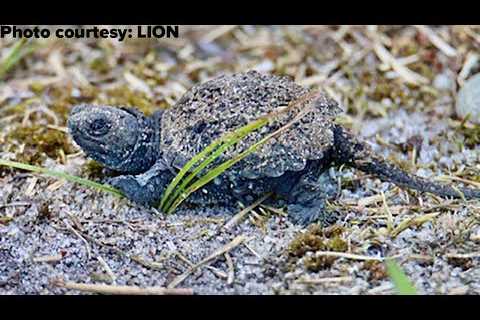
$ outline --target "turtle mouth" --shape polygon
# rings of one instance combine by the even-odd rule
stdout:
[[[112,158],[111,151],[112,146],[107,143],[105,137],[101,138],[87,134],[84,129],[82,117],[80,113],[83,109],[81,108],[74,108],[68,120],[68,128],[71,136],[77,145],[90,157],[105,164],[105,165],[115,167],[119,163],[111,163],[111,159],[114,159],[120,163],[129,158],[132,152],[125,152]]]
[[[71,135],[76,144],[89,156],[95,159],[104,163],[107,157],[107,153],[104,144],[100,141],[96,139],[92,138],[87,135],[82,134],[82,132],[76,128],[70,128]]]
[[[78,135],[74,140],[89,157],[95,160],[100,162],[111,169],[118,170],[124,162],[132,156],[133,152],[118,153],[114,156],[109,150],[109,146],[105,143],[100,140],[93,137],[88,136]]]

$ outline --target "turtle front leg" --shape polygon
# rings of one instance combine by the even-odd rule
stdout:
[[[156,205],[160,200],[163,192],[174,177],[171,171],[167,169],[163,163],[157,162],[153,167],[144,173],[137,175],[125,175],[112,178],[108,180],[109,184],[118,189],[130,200],[141,205],[150,207]]]
[[[173,179],[174,175],[163,163],[159,162],[154,165],[151,169],[144,173],[139,175],[126,175],[113,178],[107,182],[118,189],[130,200],[141,205],[149,207],[158,205],[160,201],[164,191]],[[225,181],[216,179],[190,195],[184,202],[199,206],[208,206],[222,204],[231,204],[233,199]]]

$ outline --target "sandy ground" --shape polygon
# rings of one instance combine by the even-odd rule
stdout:
[[[331,210],[339,219],[323,230],[342,230],[336,235],[342,244],[339,257],[326,259],[323,251],[336,251],[304,242],[305,252],[291,244],[303,234],[325,242],[334,237],[330,234],[315,235],[313,230],[294,225],[278,212],[256,209],[238,224],[227,230],[219,229],[241,208],[184,208],[169,216],[137,206],[126,200],[67,182],[15,170],[4,170],[0,176],[0,260],[0,294],[79,294],[81,291],[60,287],[58,283],[106,284],[148,287],[156,286],[192,289],[194,294],[393,294],[395,290],[381,260],[386,257],[395,257],[420,294],[480,294],[480,254],[478,250],[480,231],[479,201],[449,200],[401,189],[349,168],[332,168],[329,173],[342,189],[340,196],[332,202]],[[384,116],[373,116],[375,110],[361,116],[350,108],[345,111],[355,121],[350,126],[372,145],[377,153],[406,166],[418,175],[433,178],[444,175],[460,176],[471,169],[478,175],[480,162],[479,145],[459,146],[456,139],[462,134],[453,130],[455,95],[451,94],[450,84],[456,82],[451,73],[444,70],[435,87],[438,93],[435,99],[417,108],[399,106],[386,109]],[[63,164],[51,157],[42,162],[43,166],[80,175],[86,160],[83,154],[72,152]],[[15,152],[7,148],[5,136],[11,125],[1,121],[4,147],[0,152],[2,158],[15,159]],[[416,136],[422,136],[413,166],[412,152],[400,150]],[[28,74],[28,65],[17,71],[9,81],[9,88],[14,88],[14,77]],[[261,46],[262,34],[271,31],[261,29],[257,39]],[[234,245],[217,255],[218,251],[234,241]],[[342,97],[342,91],[333,85],[333,92]],[[200,265],[195,265],[213,254],[213,258]],[[4,100],[3,109],[14,103]],[[375,54],[361,63],[368,64]],[[341,88],[342,80],[340,76],[336,81]]]

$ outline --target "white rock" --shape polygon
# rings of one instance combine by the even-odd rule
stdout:
[[[436,89],[445,91],[453,89],[455,84],[453,79],[448,74],[444,73],[440,74],[438,74],[435,78],[433,82],[433,85]]]
[[[476,74],[468,80],[460,90],[457,97],[456,110],[458,117],[465,118],[469,113],[470,115],[469,119],[473,122],[480,124],[480,74]]]

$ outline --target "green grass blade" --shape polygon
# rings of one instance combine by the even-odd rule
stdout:
[[[210,156],[203,160],[182,182],[174,192],[164,203],[164,205],[160,208],[166,212],[171,212],[170,208],[180,194],[184,193],[186,186],[204,169],[211,163],[217,159],[221,154],[231,146],[237,143],[250,133],[265,125],[269,120],[262,118],[246,125],[225,136],[218,139],[206,148],[209,151],[213,151]],[[220,146],[215,150],[209,147],[213,144],[216,148],[219,144]],[[190,164],[188,168],[189,170],[192,166]]]
[[[189,161],[185,164],[183,168],[179,171],[175,177],[165,190],[162,196],[159,206],[161,209],[164,208],[166,203],[169,199],[173,191],[180,181],[185,175],[197,162],[201,160],[214,149],[223,142],[220,140],[216,140],[195,156]]]
[[[70,175],[66,173],[52,170],[41,167],[31,165],[13,161],[8,160],[0,159],[0,166],[6,166],[38,173],[53,177],[64,179],[68,181],[76,183],[103,191],[108,192],[117,196],[123,196],[123,194],[118,190],[108,185],[102,184],[86,179],[76,176]]]
[[[0,79],[2,79],[11,68],[20,61],[22,57],[31,52],[31,50],[22,50],[24,49],[26,44],[27,44],[28,39],[24,38],[21,38],[15,43],[8,54],[2,62],[1,61],[0,68]]]
[[[416,295],[417,291],[399,265],[393,260],[388,259],[384,262],[386,263],[387,271],[397,291],[401,295]]]

